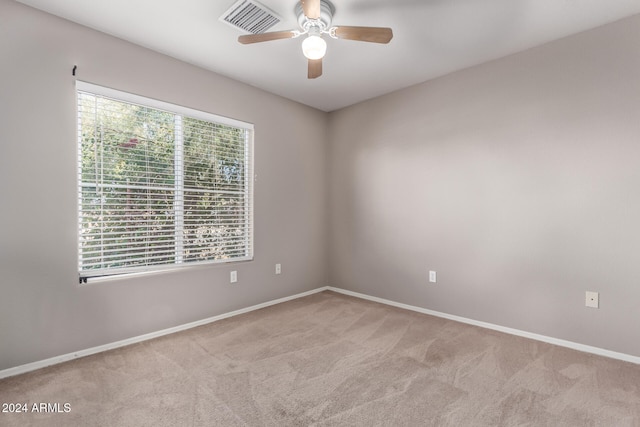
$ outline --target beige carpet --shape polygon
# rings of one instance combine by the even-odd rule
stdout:
[[[0,413],[1,426],[313,426],[527,426],[640,426],[640,366],[601,357],[328,292],[324,292],[165,337],[73,361],[0,381],[0,402],[27,403],[59,403],[61,411],[68,402],[70,413]]]

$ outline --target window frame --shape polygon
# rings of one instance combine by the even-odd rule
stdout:
[[[77,256],[77,267],[80,283],[87,283],[88,279],[106,279],[157,272],[171,271],[179,269],[202,267],[208,265],[252,261],[254,257],[254,142],[254,126],[250,123],[155,99],[78,80],[75,87],[76,99],[76,121],[77,157],[76,163],[77,219],[78,223],[76,244]],[[126,103],[134,104],[171,113],[181,118],[186,117],[213,123],[219,125],[235,127],[246,131],[245,144],[245,213],[244,217],[247,224],[247,232],[245,248],[246,255],[225,259],[214,259],[198,261],[183,261],[180,254],[176,253],[176,259],[171,263],[144,265],[129,267],[95,269],[82,269],[82,185],[82,138],[79,99],[80,92],[86,93]],[[178,198],[178,193],[184,193],[184,181],[174,195],[174,201]],[[174,231],[178,236],[180,219],[175,219],[174,224]],[[174,142],[174,148],[182,144]],[[184,180],[184,171],[182,177],[180,181]],[[181,166],[175,165],[176,169]]]

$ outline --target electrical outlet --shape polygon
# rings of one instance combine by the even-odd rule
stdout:
[[[279,263],[277,264],[275,264],[275,274],[277,275],[281,274],[281,264]]]
[[[595,308],[599,308],[599,293],[597,292],[586,291],[586,298],[585,303],[586,307]]]
[[[236,283],[238,281],[237,276],[237,271],[231,271],[230,274],[230,283]]]
[[[429,271],[429,282],[434,283],[438,282],[437,281],[437,278],[436,271]]]

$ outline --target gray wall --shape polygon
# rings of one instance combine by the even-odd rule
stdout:
[[[329,114],[330,285],[425,308],[624,353],[640,356],[640,309],[640,181],[640,17],[635,17],[432,81]],[[600,291],[601,309],[584,308],[585,290]],[[438,272],[438,284],[428,284],[428,269]]]
[[[0,0],[0,225],[0,370],[190,322],[326,285],[326,114],[7,0]],[[76,247],[77,232],[75,102],[75,88],[71,70],[77,63],[79,79],[250,122],[255,124],[255,261],[78,286]],[[237,269],[240,282],[229,285],[230,270]],[[274,275],[274,263],[282,263],[283,275]]]
[[[329,284],[412,305],[640,356],[640,341],[634,328],[639,323],[640,189],[640,98],[639,17],[630,19],[366,102],[328,115],[7,0],[0,0],[0,301],[0,370],[167,328]],[[255,261],[78,286],[76,268],[76,163],[74,63],[79,79],[255,123],[255,185]],[[584,290],[601,292],[601,309],[584,308]],[[427,284],[427,270],[438,271],[438,284]],[[231,269],[239,270],[239,284],[228,284]],[[283,264],[282,276],[272,274],[276,261]]]

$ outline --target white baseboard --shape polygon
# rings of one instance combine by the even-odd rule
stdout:
[[[413,306],[388,300],[334,287],[328,287],[328,290],[347,295],[404,309],[447,319],[501,332],[552,344],[584,352],[633,363],[640,364],[640,357],[612,351],[604,349],[555,338],[484,322]]]
[[[552,344],[602,356],[629,362],[640,365],[640,357],[630,355],[559,339],[484,322],[413,306],[334,287],[326,286],[305,292],[267,302],[182,325],[83,350],[47,359],[18,366],[0,371],[0,379],[21,374],[63,362],[140,342],[196,327],[277,304],[307,296],[327,290],[383,304],[481,327]]]
[[[0,379],[32,371],[49,366],[78,358],[137,343],[203,325],[270,306],[324,291],[330,289],[327,287],[322,287],[313,290],[278,299],[241,309],[182,325],[134,337],[103,345],[43,360],[22,365],[0,371]]]

